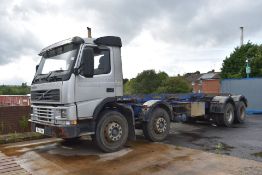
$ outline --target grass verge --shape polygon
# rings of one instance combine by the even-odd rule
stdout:
[[[34,132],[25,132],[23,133],[12,133],[8,134],[0,135],[0,144],[3,144],[12,143],[24,141],[35,140],[39,139],[48,138],[47,136]]]

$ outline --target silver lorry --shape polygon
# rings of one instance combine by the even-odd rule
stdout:
[[[95,39],[90,37],[85,39],[78,37],[67,39],[44,48],[39,55],[42,57],[40,63],[36,67],[36,73],[32,82],[31,91],[32,114],[30,119],[32,130],[46,135],[68,139],[78,138],[83,135],[90,135],[100,149],[106,152],[111,152],[121,149],[127,140],[135,140],[135,129],[142,129],[146,138],[152,141],[162,141],[167,137],[170,127],[170,122],[175,120],[176,117],[183,117],[194,119],[202,119],[215,122],[219,125],[230,126],[235,122],[242,123],[245,117],[245,111],[247,104],[247,100],[241,95],[236,96],[224,95],[209,96],[197,94],[192,94],[185,100],[174,95],[170,94],[143,97],[131,96],[123,96],[123,82],[121,52],[122,43],[120,37],[110,36],[106,36]],[[192,113],[188,111],[197,111]]]

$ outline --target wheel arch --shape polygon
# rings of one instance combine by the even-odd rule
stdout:
[[[171,107],[167,102],[158,100],[150,100],[146,102],[143,105],[143,121],[147,121],[149,120],[152,113],[154,109],[158,108],[162,108],[163,109],[167,112],[169,116],[171,121],[175,118],[174,117],[173,112]]]
[[[236,105],[234,100],[232,99],[234,98],[229,97],[225,100],[224,104],[224,108],[227,104],[227,103],[231,103],[233,106],[235,111],[236,109]]]
[[[135,132],[135,126],[134,113],[132,108],[125,104],[119,103],[118,104],[116,98],[109,98],[111,99],[106,99],[101,102],[96,108],[93,115],[95,121],[98,121],[100,117],[100,114],[105,110],[114,110],[120,112],[126,119],[128,123],[128,139],[130,140],[134,140],[136,139]]]
[[[235,111],[236,109],[236,104],[234,100],[231,96],[216,96],[211,100],[210,107],[210,112],[213,113],[224,113],[225,108],[228,103],[231,103],[233,106]]]
[[[234,95],[236,96],[232,96],[232,97],[236,104],[237,103],[238,103],[242,101],[243,103],[244,101],[245,106],[248,107],[248,101],[245,96],[241,95]]]

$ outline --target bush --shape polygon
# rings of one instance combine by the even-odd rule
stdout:
[[[24,116],[19,120],[19,125],[22,130],[25,131],[28,127],[29,126],[28,117]]]

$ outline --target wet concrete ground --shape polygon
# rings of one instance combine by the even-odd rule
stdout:
[[[18,164],[32,174],[54,174],[58,175],[67,174],[145,174],[220,174],[253,174],[255,175],[262,174],[262,161],[259,154],[262,150],[262,117],[250,117],[244,125],[240,125],[233,128],[218,128],[210,125],[204,124],[187,125],[178,123],[172,125],[171,133],[168,138],[164,143],[152,143],[144,140],[142,136],[138,136],[138,141],[128,143],[124,149],[118,152],[107,154],[102,153],[88,138],[83,138],[79,141],[74,143],[68,143],[64,142],[60,139],[46,139],[35,141],[4,145],[0,146],[0,151],[9,156],[15,156]]]
[[[180,124],[178,123],[172,124],[172,128],[171,133],[165,143],[175,145],[212,152],[222,154],[248,159],[254,160],[262,162],[262,116],[260,115],[248,116],[244,124],[235,125],[231,128],[224,128],[213,126],[210,124],[205,123],[189,124]]]

